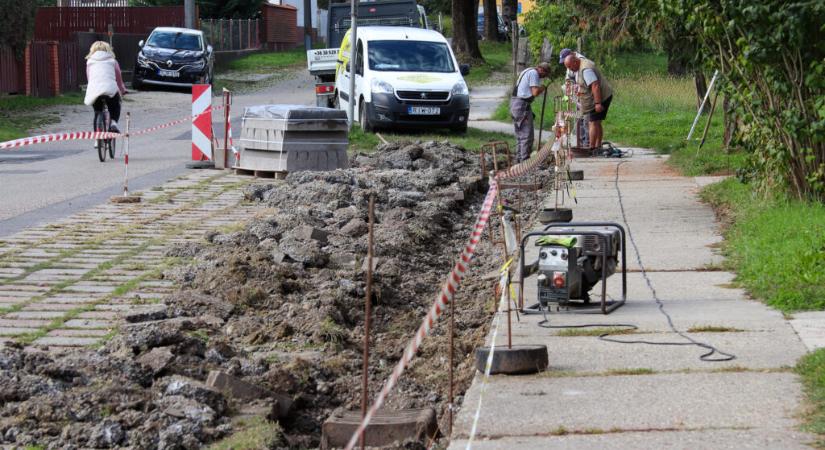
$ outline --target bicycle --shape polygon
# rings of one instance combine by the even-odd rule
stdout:
[[[104,98],[100,97],[95,102],[102,102],[102,110],[99,112],[95,111],[94,126],[94,132],[106,132],[110,131],[111,120],[107,106]],[[95,147],[97,151],[100,162],[105,162],[107,150],[111,159],[115,159],[116,141],[113,137],[107,139],[97,139],[95,143]]]

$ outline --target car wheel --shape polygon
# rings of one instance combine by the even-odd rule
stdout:
[[[451,131],[457,134],[462,134],[462,135],[467,133],[468,127],[467,123],[466,122],[459,125],[454,125],[451,127]]]
[[[143,87],[143,80],[137,77],[133,77],[132,84],[132,88],[135,90],[141,90]]]
[[[370,123],[369,118],[367,112],[366,104],[363,100],[360,102],[359,113],[359,120],[362,132],[372,132],[374,128],[372,124]]]

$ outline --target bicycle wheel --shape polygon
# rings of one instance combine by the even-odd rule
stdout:
[[[98,155],[100,162],[105,162],[107,149],[106,139],[97,139],[97,149]],[[105,123],[103,114],[96,114],[95,121],[95,130],[96,132],[105,130]]]
[[[110,158],[114,160],[115,159],[116,149],[116,139],[112,138],[114,139],[108,139],[108,146],[109,154]]]

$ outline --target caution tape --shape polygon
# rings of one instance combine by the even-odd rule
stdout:
[[[0,142],[0,150],[15,148],[44,143],[61,141],[78,140],[114,139],[124,137],[123,133],[105,132],[86,131],[82,132],[69,132],[48,134],[35,136]],[[162,129],[167,128],[191,121],[204,114],[210,111],[205,112],[144,129],[130,133],[130,136],[135,136],[147,134]],[[213,111],[223,109],[223,105],[219,105],[212,108]]]
[[[429,333],[435,322],[453,300],[455,294],[470,265],[478,243],[479,243],[490,216],[497,191],[497,183],[493,178],[473,229],[469,241],[443,285],[440,293],[430,308],[414,337],[408,344],[400,360],[397,364],[370,408],[346,446],[346,450],[351,450],[358,441],[360,435],[366,428],[375,413],[382,405],[387,396],[393,388],[409,363],[414,357],[424,339]]]
[[[366,429],[375,413],[381,406],[417,352],[424,339],[428,334],[434,324],[452,300],[468,268],[477,245],[488,222],[498,190],[498,181],[524,175],[538,168],[560,145],[559,141],[555,140],[552,146],[548,143],[532,158],[495,175],[490,181],[490,185],[481,210],[474,226],[469,243],[462,252],[459,259],[442,287],[441,292],[432,305],[413,338],[408,344],[400,360],[393,370],[382,389],[348,442],[345,450],[351,450],[357,443],[362,432]]]

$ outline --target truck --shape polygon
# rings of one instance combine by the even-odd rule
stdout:
[[[316,106],[329,107],[335,107],[335,80],[339,49],[344,36],[349,30],[351,26],[351,7],[349,3],[330,3],[329,8],[327,26],[327,48],[307,50],[307,64],[310,74],[315,77]],[[369,2],[359,2],[358,9],[358,26],[401,26],[428,29],[429,25],[423,6],[417,4],[415,0],[382,0]]]

